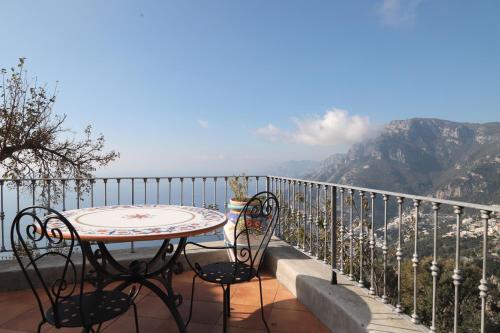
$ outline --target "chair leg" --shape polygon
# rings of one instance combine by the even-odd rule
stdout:
[[[191,292],[190,306],[189,315],[185,325],[185,327],[187,327],[192,317],[193,302],[194,296],[195,286],[195,282],[197,277],[196,273],[193,277]]]
[[[221,285],[221,286],[223,290],[223,333],[227,333],[227,294],[227,289],[224,288],[224,285]]]
[[[102,323],[99,323],[97,328],[96,333],[99,333],[102,325]]]
[[[137,307],[135,303],[136,302],[132,303],[134,312],[134,318],[136,330],[136,333],[139,333],[139,327],[138,316]]]
[[[40,333],[41,333],[41,330],[43,326],[46,322],[47,321],[44,320],[40,321],[40,322],[38,326],[37,332]]]
[[[261,279],[259,275],[257,275],[258,281],[259,281],[260,297],[261,309],[261,313],[262,319],[265,325],[266,329],[268,333],[270,332],[269,328],[265,319],[264,309],[263,300],[262,290]]]
[[[230,298],[231,300],[230,289],[230,284],[228,284],[227,287],[227,316],[230,317],[231,315]]]

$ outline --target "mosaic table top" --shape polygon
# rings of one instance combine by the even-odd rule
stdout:
[[[75,228],[83,240],[114,242],[120,242],[167,239],[172,238],[187,237],[202,234],[216,229],[226,224],[227,218],[222,212],[197,207],[168,205],[118,205],[114,206],[87,208],[67,211],[62,213]],[[64,225],[60,222],[52,222],[51,227],[59,227],[64,235]]]

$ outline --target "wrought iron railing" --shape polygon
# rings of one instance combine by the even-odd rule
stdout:
[[[500,211],[500,207],[467,203],[330,183],[274,176],[243,176],[252,183],[251,192],[267,189],[277,194],[282,208],[281,219],[276,232],[278,236],[301,251],[332,267],[332,283],[337,283],[337,273],[345,276],[367,290],[369,294],[394,307],[396,313],[407,314],[414,323],[422,323],[430,327],[430,331],[477,331],[486,332],[488,328],[500,325],[500,315],[494,317],[494,305],[498,305],[498,275],[500,260],[497,252],[499,244],[496,216]],[[0,255],[10,253],[7,236],[10,224],[16,212],[28,205],[43,202],[47,205],[60,210],[94,206],[122,204],[169,204],[190,205],[225,210],[232,194],[228,186],[229,179],[234,176],[178,176],[174,177],[108,177],[85,179],[0,179]],[[468,306],[461,298],[466,290],[478,300],[476,321],[467,319],[468,312],[463,309]],[[441,289],[452,285],[452,298],[447,305]],[[467,275],[473,263],[472,272],[477,275]],[[477,327],[463,329],[476,323]]]

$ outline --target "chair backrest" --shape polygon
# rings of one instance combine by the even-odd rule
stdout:
[[[243,209],[240,213],[234,229],[234,243],[233,256],[236,261],[250,266],[254,268],[258,271],[262,262],[265,251],[271,239],[279,219],[279,202],[275,195],[271,192],[263,191],[253,196],[245,205]]]
[[[47,307],[52,307],[54,311],[54,320],[57,327],[61,326],[58,307],[65,298],[77,295],[82,299],[85,267],[85,256],[81,254],[81,268],[77,267],[72,257],[76,248],[80,247],[81,242],[78,234],[74,228],[63,215],[50,208],[38,206],[32,206],[22,210],[16,215],[12,224],[10,237],[14,254],[34,294],[43,318],[46,318]],[[85,314],[81,313],[82,319]],[[46,302],[47,298],[50,304]]]

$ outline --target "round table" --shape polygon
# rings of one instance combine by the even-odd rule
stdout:
[[[168,205],[119,205],[72,210],[62,213],[75,228],[81,239],[82,250],[94,269],[89,278],[97,288],[103,288],[113,282],[120,281],[116,289],[122,290],[134,284],[146,287],[156,294],[166,305],[175,319],[180,332],[186,332],[184,323],[177,309],[182,302],[182,295],[175,294],[172,288],[172,274],[177,264],[177,260],[186,242],[187,237],[203,234],[219,228],[226,223],[227,218],[224,214],[217,211],[196,207]],[[120,242],[146,241],[149,240],[164,240],[154,256],[149,260],[134,260],[126,266],[116,261],[105,244]],[[67,230],[62,223],[50,227],[58,227],[64,236]],[[97,245],[97,249],[93,250],[91,245],[94,241]],[[172,243],[171,239],[179,239],[177,244]],[[157,280],[160,284],[152,282]]]

